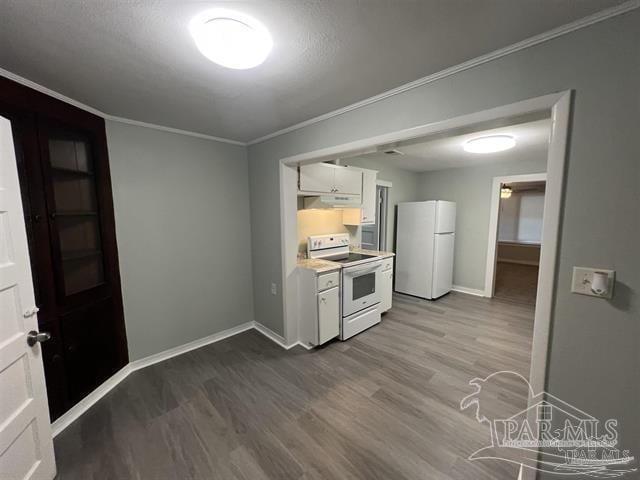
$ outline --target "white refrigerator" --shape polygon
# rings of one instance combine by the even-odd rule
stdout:
[[[427,299],[435,299],[449,292],[452,288],[455,237],[456,203],[446,201],[427,201],[419,202],[398,203],[397,212],[396,239],[396,256],[395,291]]]

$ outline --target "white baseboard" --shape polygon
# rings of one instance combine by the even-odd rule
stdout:
[[[94,390],[52,423],[52,429],[53,437],[55,437],[75,421],[100,399],[126,378],[132,371],[131,364],[127,364],[121,369]]]
[[[258,322],[254,322],[254,328],[259,332],[283,348],[288,350],[299,344],[302,345],[300,342],[296,342],[290,345],[287,345],[285,339],[280,335],[274,332],[270,329],[262,324]]]
[[[251,321],[194,341],[178,346],[172,348],[132,362],[129,364],[133,372],[134,371],[171,358],[202,347],[209,344],[213,343],[254,328],[254,322]]]
[[[485,297],[485,293],[484,290],[474,289],[462,286],[457,285],[453,285],[452,290],[458,292],[481,297]]]
[[[52,428],[53,436],[55,437],[76,420],[117,385],[128,377],[132,372],[163,361],[190,351],[219,341],[251,329],[256,328],[255,322],[251,321],[214,334],[158,353],[129,363],[99,386],[70,409],[52,423]]]

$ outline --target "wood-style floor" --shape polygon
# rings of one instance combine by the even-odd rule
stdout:
[[[337,341],[311,352],[298,347],[287,352],[253,330],[133,373],[95,406],[54,440],[60,479],[143,480],[234,479],[243,480],[382,479],[386,480],[483,479],[516,479],[516,467],[495,461],[483,462],[466,460],[473,451],[491,443],[488,428],[476,422],[474,410],[459,411],[460,400],[475,390],[467,383],[476,377],[483,378],[498,370],[514,370],[528,376],[534,310],[528,306],[452,293],[435,302],[395,295],[393,307],[380,324],[345,342]],[[504,390],[483,397],[483,411],[501,414],[526,408],[526,392],[521,385],[506,385]]]
[[[494,297],[508,301],[527,304],[533,306],[536,300],[538,277],[539,267],[534,265],[524,265],[505,262],[497,262]]]

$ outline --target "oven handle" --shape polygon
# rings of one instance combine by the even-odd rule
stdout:
[[[344,274],[348,276],[353,276],[373,272],[378,269],[381,268],[381,264],[377,264],[374,266],[370,266],[359,268],[352,268],[344,269]]]

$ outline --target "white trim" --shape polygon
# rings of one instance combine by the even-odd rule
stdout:
[[[301,162],[310,163],[347,155],[351,152],[388,143],[416,138],[462,126],[541,111],[550,111],[552,121],[548,157],[540,267],[536,302],[531,363],[529,379],[533,391],[544,391],[546,386],[547,359],[555,282],[555,271],[562,204],[563,185],[572,91],[564,91],[449,119],[442,121],[354,141],[280,159],[281,174],[283,165],[294,165]],[[281,175],[280,189],[280,201],[288,204],[280,205],[281,223],[281,233],[287,232],[296,225],[296,215],[290,213],[289,203],[297,201],[297,189],[295,184],[283,182]],[[282,236],[281,241],[282,266],[296,261],[297,251],[296,245]],[[522,474],[525,480],[534,479],[535,471],[528,469]],[[286,301],[292,301],[288,292],[282,291]],[[286,305],[285,310],[291,308],[293,312],[296,305]],[[288,288],[285,282],[283,289]]]
[[[554,301],[554,288],[556,284],[556,262],[558,254],[559,235],[562,213],[565,170],[571,113],[572,92],[568,91],[552,107],[552,122],[547,165],[547,176],[545,192],[543,222],[537,294],[536,298],[529,384],[534,392],[546,391],[547,372],[552,312]],[[527,468],[522,475],[523,480],[535,480],[537,472]],[[535,409],[529,408],[530,415],[534,415]]]
[[[202,347],[222,340],[254,328],[260,331],[256,326],[255,322],[251,321],[214,334],[164,351],[129,363],[100,385],[70,409],[52,423],[52,431],[54,438],[81,416],[116,386],[128,377],[130,373],[135,371]]]
[[[283,337],[262,324],[254,321],[254,328],[263,335],[286,350],[288,350],[294,347],[301,342],[295,342],[288,345]]]
[[[254,328],[254,322],[246,322],[246,323],[236,326],[194,341],[168,349],[164,351],[134,361],[130,363],[132,371],[138,370],[188,352],[202,347],[222,340],[251,329]]]
[[[392,182],[384,180],[377,179],[376,181],[376,185],[379,186],[385,187],[392,188]]]
[[[248,143],[209,135],[145,122],[129,119],[108,114],[88,105],[73,99],[5,69],[0,68],[0,75],[11,80],[69,104],[110,121],[149,128],[167,132],[200,138],[225,143],[247,147]]]
[[[491,200],[489,224],[489,233],[487,247],[487,251],[485,273],[485,279],[484,296],[490,298],[494,296],[495,274],[495,270],[497,259],[498,229],[500,201],[500,190],[501,184],[510,183],[547,181],[547,173],[529,174],[517,175],[494,177],[491,192]]]
[[[122,381],[127,378],[132,371],[131,364],[127,364],[121,369],[94,390],[52,423],[52,433],[54,438],[70,425],[95,404],[99,400],[103,397]]]
[[[247,142],[248,145],[256,144],[273,138],[329,119],[377,102],[450,76],[465,70],[487,63],[505,56],[548,41],[632,10],[640,7],[640,0],[631,0],[621,4],[601,11],[594,14],[564,25],[514,44],[478,57],[419,79],[358,102],[293,125]]]
[[[125,124],[143,127],[157,130],[172,133],[198,138],[245,147],[249,144],[248,143],[235,140],[210,135],[197,132],[189,131],[140,121],[114,116],[107,114],[103,114],[104,118],[108,120]]]
[[[482,297],[486,296],[485,295],[483,290],[470,288],[462,286],[457,285],[453,285],[452,287],[452,291]]]

